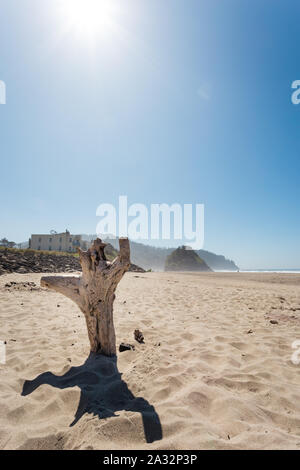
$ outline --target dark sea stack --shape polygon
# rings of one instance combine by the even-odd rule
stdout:
[[[187,247],[183,246],[174,251],[166,258],[165,267],[165,272],[173,271],[182,272],[186,271],[199,272],[212,272],[208,265],[198,256],[196,252]]]
[[[139,266],[146,271],[164,271],[166,259],[174,250],[169,248],[150,246],[130,240],[131,250],[131,262],[135,265]],[[196,254],[214,271],[231,271],[235,272],[239,270],[239,268],[234,261],[227,259],[224,255],[220,255],[204,250],[195,250]],[[105,250],[107,255],[116,256],[117,248],[117,239],[113,238],[106,239],[106,241],[109,244]],[[82,235],[84,240],[90,241],[96,238],[96,235]]]

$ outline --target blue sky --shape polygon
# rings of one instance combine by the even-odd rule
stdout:
[[[67,28],[68,18],[61,10],[60,0],[0,0],[0,77],[7,85],[7,104],[0,107],[1,202],[0,235],[18,242],[28,239],[31,233],[47,233],[52,229],[61,231],[67,228],[76,233],[94,233],[97,225],[96,208],[101,203],[116,203],[119,195],[127,195],[130,203],[205,203],[205,248],[233,259],[243,268],[300,268],[299,176],[300,134],[300,107],[291,103],[291,83],[300,78],[299,25],[300,4],[291,0],[188,0],[120,0],[111,14],[112,29],[92,35],[75,27]]]

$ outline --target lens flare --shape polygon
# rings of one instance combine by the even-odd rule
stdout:
[[[60,7],[63,17],[63,19],[66,23],[68,29],[82,34],[93,35],[99,34],[104,35],[112,31],[114,26],[114,16],[115,10],[114,8],[115,4],[112,0],[60,0]]]

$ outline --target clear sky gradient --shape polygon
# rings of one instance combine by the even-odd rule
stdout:
[[[300,268],[299,172],[300,168],[300,107],[291,103],[291,83],[300,78],[299,22],[300,4],[292,0],[124,0],[114,2],[109,27],[94,35],[70,25],[59,0],[0,0],[0,78],[7,86],[7,105],[0,105],[1,204],[0,235],[18,242],[27,240],[31,233],[47,233],[52,229],[62,231],[68,228],[74,233],[95,233],[97,223],[96,208],[101,203],[116,203],[119,195],[127,195],[130,203],[205,203],[205,249],[233,258],[241,268]]]

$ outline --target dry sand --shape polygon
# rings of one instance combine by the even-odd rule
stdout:
[[[3,287],[10,281],[39,283],[41,274],[21,275],[13,274],[0,277],[0,340],[7,340],[7,364],[0,367],[0,449],[288,449],[300,449],[300,366],[291,362],[293,340],[300,340],[300,274],[196,274],[154,273],[140,274],[128,273],[118,287],[115,305],[115,323],[118,342],[133,342],[133,331],[140,328],[145,336],[145,345],[136,344],[136,350],[118,354],[117,364],[107,358],[88,358],[89,347],[84,318],[76,306],[63,296],[43,289],[25,286]],[[269,320],[276,320],[279,324],[271,324]]]

